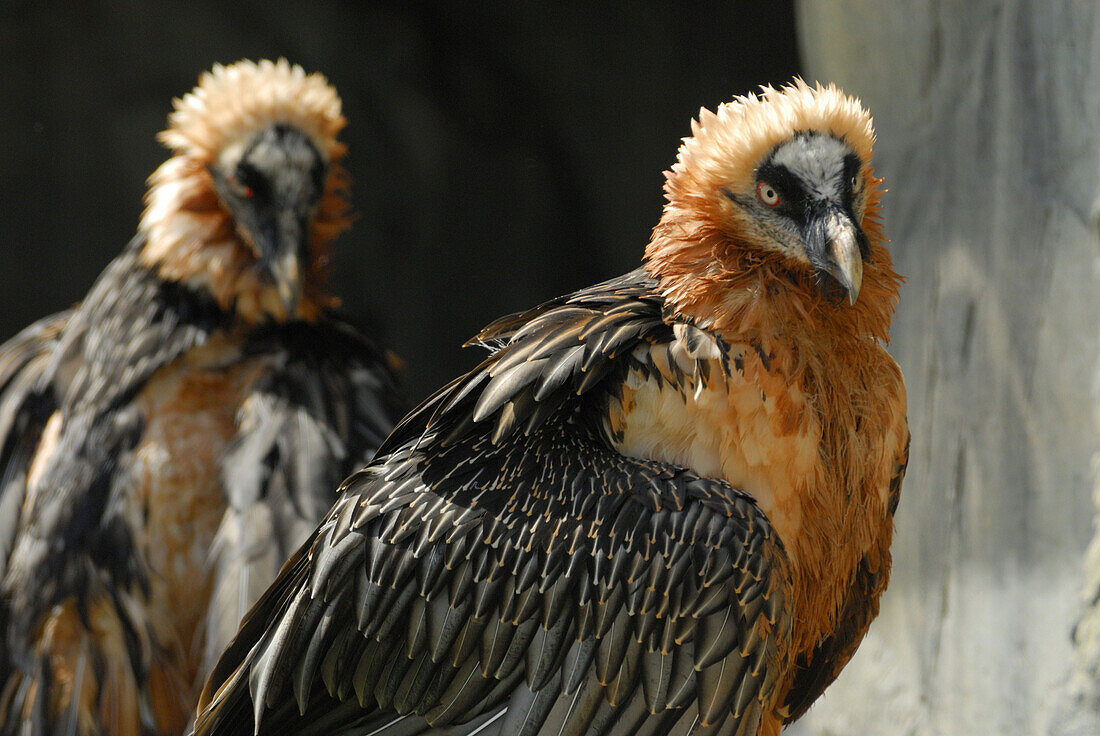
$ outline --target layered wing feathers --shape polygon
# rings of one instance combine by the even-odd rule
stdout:
[[[639,344],[669,340],[672,328],[661,319],[660,303],[645,276],[637,272],[488,327],[477,339],[497,350],[486,362],[427,401],[400,424],[370,467],[350,479],[329,516],[256,607],[208,682],[196,733],[314,733],[321,713],[327,728],[372,726],[379,733],[529,734],[750,733],[776,695],[778,664],[789,630],[784,556],[778,538],[751,498],[722,482],[701,477],[684,468],[618,455],[607,442],[606,413]]]

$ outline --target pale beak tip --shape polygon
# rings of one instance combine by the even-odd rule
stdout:
[[[850,304],[854,305],[858,299],[863,277],[863,269],[862,256],[857,242],[855,226],[848,220],[835,217],[827,224],[828,250],[828,257],[831,263],[827,269],[847,291]]]
[[[277,260],[273,265],[272,274],[274,278],[276,290],[288,317],[293,316],[297,309],[300,298],[300,276],[297,259],[290,255],[285,255]]]

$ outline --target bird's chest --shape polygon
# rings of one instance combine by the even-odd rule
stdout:
[[[192,638],[199,634],[210,593],[210,549],[226,507],[221,481],[221,460],[236,431],[238,409],[262,367],[257,361],[238,362],[227,366],[205,365],[205,356],[200,351],[157,372],[136,399],[145,420],[144,431],[133,457],[134,513],[139,534],[138,545],[149,571],[151,619],[171,623],[186,655],[191,651]]]
[[[787,385],[779,376],[766,370],[758,354],[749,346],[731,346],[728,361],[709,360],[701,371],[699,362],[681,361],[679,382],[674,368],[666,378],[661,370],[629,373],[620,402],[612,407],[610,426],[617,450],[631,456],[649,458],[690,468],[701,475],[722,479],[753,496],[786,541],[798,536],[804,524],[806,486],[814,481],[819,458],[820,425],[810,399],[796,386]],[[664,346],[643,347],[650,355],[640,356],[645,363]],[[672,349],[668,364],[676,363],[676,351]],[[666,363],[660,359],[654,362],[659,368]]]
[[[620,400],[612,402],[608,425],[615,447],[623,454],[681,465],[709,477],[720,478],[753,496],[779,532],[794,563],[817,572],[836,562],[830,558],[843,547],[857,555],[877,542],[878,529],[886,520],[890,480],[906,439],[903,385],[893,360],[862,359],[859,371],[838,365],[803,371],[793,380],[775,358],[748,344],[731,344],[723,355],[700,360],[674,344],[641,346],[634,358],[652,368],[628,373]]]
[[[723,359],[685,360],[684,351],[662,345],[644,346],[634,357],[647,369],[629,373],[619,400],[611,402],[608,424],[613,443],[621,453],[685,466],[704,476],[719,478],[752,495],[777,530],[789,560],[796,607],[807,624],[800,630],[794,651],[805,650],[830,630],[862,556],[885,553],[893,529],[888,514],[890,481],[903,454],[906,440],[904,387],[895,364],[883,353],[881,359],[863,357],[860,367],[819,364],[793,381],[775,359],[750,346],[733,344]],[[847,383],[832,379],[847,375]]]

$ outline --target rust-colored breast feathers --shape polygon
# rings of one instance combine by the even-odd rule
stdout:
[[[773,343],[725,343],[709,333],[684,325],[673,342],[641,346],[635,357],[653,370],[634,370],[628,375],[621,402],[612,404],[609,420],[619,452],[636,457],[658,459],[722,479],[752,495],[778,531],[790,559],[796,609],[803,625],[796,629],[794,650],[806,652],[832,631],[861,558],[887,550],[892,531],[890,491],[907,439],[903,382],[894,361],[872,340],[860,351],[855,342],[831,352],[807,343],[795,350]],[[696,361],[700,354],[710,356],[704,364]]]

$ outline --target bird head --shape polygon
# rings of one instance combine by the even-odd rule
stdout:
[[[235,224],[237,234],[250,249],[256,268],[270,280],[286,312],[293,315],[301,295],[301,264],[310,260],[310,224],[316,213],[327,176],[327,162],[306,134],[283,123],[276,123],[257,132],[240,143],[225,150],[210,170],[216,193]]]
[[[178,101],[160,140],[176,153],[153,174],[141,227],[145,239],[140,259],[164,278],[209,291],[222,307],[251,323],[312,318],[336,300],[324,293],[324,274],[330,240],[347,226],[346,175],[338,164],[346,149],[335,137],[344,124],[339,96],[320,74],[306,75],[302,68],[280,61],[242,62],[205,73],[196,89]]]
[[[798,79],[792,85],[779,89],[765,87],[760,95],[747,95],[719,107],[716,114],[704,109],[680,149],[677,162],[666,175],[666,207],[645,255],[648,268],[661,282],[665,295],[673,304],[704,322],[715,323],[741,316],[756,303],[794,302],[793,313],[882,322],[873,332],[886,334],[900,281],[892,269],[878,222],[880,184],[871,167],[874,134],[870,116],[858,101],[832,87],[810,86]]]

